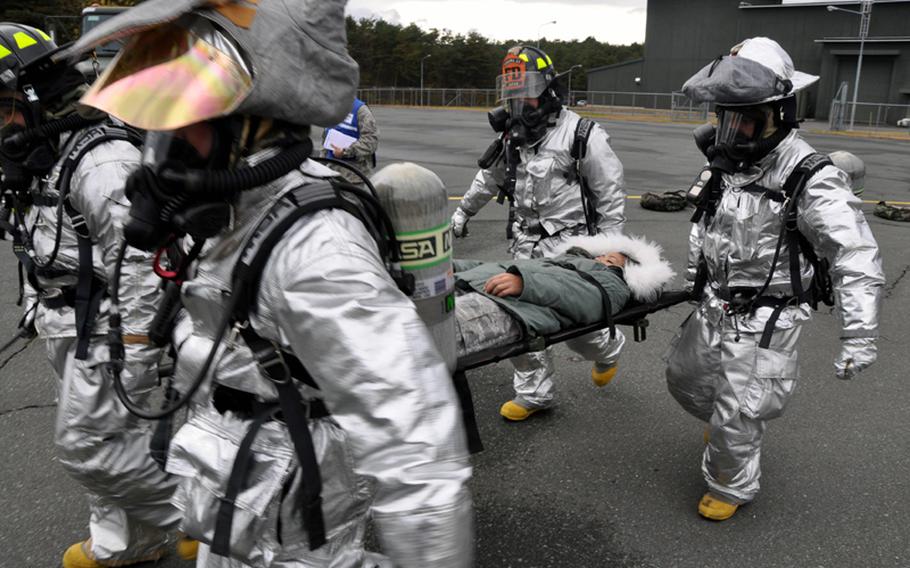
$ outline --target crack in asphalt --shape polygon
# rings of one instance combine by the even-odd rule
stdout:
[[[57,405],[55,402],[50,404],[45,404],[27,405],[20,407],[2,411],[0,411],[0,417],[26,410],[37,409],[44,409],[56,407]]]
[[[910,263],[903,268],[901,272],[891,283],[891,284],[885,287],[885,293],[884,297],[886,298],[890,297],[892,293],[901,281],[907,274],[910,269]]]

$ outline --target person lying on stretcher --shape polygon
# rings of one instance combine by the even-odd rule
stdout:
[[[606,296],[611,314],[621,311],[631,299],[643,302],[653,302],[675,274],[669,263],[661,257],[661,247],[643,238],[620,235],[598,235],[590,237],[575,237],[566,241],[563,254],[552,258],[520,259],[500,263],[455,259],[456,300],[455,307],[457,349],[460,357],[498,346],[508,345],[528,336],[542,336],[573,328],[606,320]],[[587,359],[595,362],[599,349],[583,336],[566,342],[571,349]]]

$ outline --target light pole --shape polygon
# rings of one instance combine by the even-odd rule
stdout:
[[[420,62],[420,106],[424,106],[424,62],[427,58],[431,57],[431,54],[426,54],[428,55],[423,56]]]
[[[538,26],[537,35],[537,44],[536,46],[539,50],[540,44],[540,39],[541,35],[540,31],[542,27],[543,27],[550,24],[557,24],[556,20],[546,22]]]
[[[864,47],[864,42],[868,35],[873,0],[861,0],[861,11],[846,9],[829,5],[827,8],[828,12],[841,11],[850,13],[861,16],[861,20],[859,36],[860,43],[852,104],[849,130],[853,131],[856,110]]]

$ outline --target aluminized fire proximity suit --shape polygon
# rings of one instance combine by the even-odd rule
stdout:
[[[58,403],[55,437],[59,460],[69,474],[89,491],[91,552],[102,561],[129,560],[149,555],[166,545],[179,520],[179,512],[170,502],[178,481],[164,472],[148,453],[153,426],[129,414],[116,397],[112,384],[102,373],[102,363],[110,360],[104,334],[107,330],[107,300],[103,301],[94,326],[87,359],[76,360],[76,320],[73,306],[47,307],[41,299],[36,311],[36,329],[47,342],[47,354],[58,381]],[[93,243],[93,264],[95,276],[107,282],[116,262],[116,250],[122,238],[122,226],[130,208],[124,194],[124,182],[141,157],[138,149],[124,141],[106,141],[87,152],[71,173],[70,202],[85,218]],[[130,248],[123,263],[120,293],[124,327],[127,339],[124,377],[126,388],[138,400],[158,383],[159,349],[149,345],[147,333],[158,303],[159,280],[152,270],[151,256]],[[52,279],[39,276],[41,291],[38,298],[49,298],[76,284],[79,264],[76,236],[69,216],[64,213],[60,248],[53,267],[65,273]],[[56,207],[34,205],[25,219],[38,260],[45,260],[53,249],[58,219]],[[43,185],[43,195],[54,198],[62,159]],[[76,132],[62,148],[65,157],[84,132]]]
[[[751,183],[779,193],[790,172],[813,150],[794,130],[769,154],[757,163],[759,174],[724,174],[724,189],[716,213],[705,228],[704,222],[694,225],[690,235],[688,280],[693,280],[699,256],[703,255],[709,272],[704,297],[674,339],[667,355],[668,390],[689,413],[709,423],[709,442],[704,450],[702,470],[711,492],[734,504],[752,501],[759,489],[761,442],[767,420],[781,416],[799,378],[797,345],[803,323],[812,317],[809,304],[786,306],[776,324],[768,350],[757,346],[773,308],[760,306],[753,314],[735,315],[725,311],[724,290],[734,287],[761,288],[769,274],[781,226],[781,204],[758,191],[741,189]],[[860,208],[862,203],[852,193],[845,173],[829,165],[809,179],[798,203],[798,229],[809,241],[820,258],[828,258],[845,346],[855,343],[853,356],[858,361],[878,333],[880,301],[884,278],[878,246]],[[792,296],[788,249],[785,241],[767,294]],[[801,255],[801,281],[807,290],[814,269]]]
[[[560,244],[570,237],[587,233],[580,184],[574,172],[575,161],[570,154],[580,116],[567,109],[561,109],[555,124],[536,145],[520,147],[521,160],[517,170],[517,180],[514,194],[516,219],[513,228],[514,239],[509,250],[515,259],[553,257]],[[609,135],[596,124],[587,143],[587,154],[580,164],[580,169],[596,199],[597,227],[600,233],[619,232],[623,230],[625,196],[622,165],[609,145]],[[548,349],[512,358],[515,369],[513,384],[519,401],[531,407],[550,407],[554,396],[552,352]],[[500,161],[490,169],[479,170],[453,218],[473,216],[497,194],[505,176],[504,163]],[[617,331],[615,340],[610,341],[609,331],[603,330],[566,342],[569,347],[586,358],[608,365],[616,363],[625,340],[621,332]]]
[[[252,447],[256,470],[237,499],[231,542],[232,560],[201,550],[199,566],[290,567],[318,566],[347,567],[366,565],[363,547],[368,512],[377,525],[384,553],[399,567],[468,566],[472,563],[472,504],[466,484],[471,474],[460,412],[450,376],[412,302],[396,288],[379,257],[375,242],[360,221],[340,210],[324,210],[304,217],[288,230],[269,256],[250,321],[257,333],[296,354],[320,386],[318,391],[299,384],[305,399],[322,399],[332,415],[308,421],[323,482],[322,504],[328,543],[310,552],[307,534],[300,521],[300,481],[295,450],[283,421],[267,420]],[[189,318],[178,326],[175,342],[179,349],[177,376],[185,380],[197,376],[213,345],[215,330],[227,307],[230,277],[245,238],[280,193],[335,173],[311,162],[263,187],[242,193],[233,226],[211,241],[212,246],[200,260],[195,277],[184,284],[183,301]],[[239,444],[252,421],[216,409],[210,396],[197,396],[190,418],[173,439],[167,469],[185,478],[176,500],[185,513],[184,528],[190,535],[211,543],[220,493],[226,485]],[[272,383],[262,375],[243,339],[225,339],[210,371],[215,388],[229,387],[268,402],[278,400]]]

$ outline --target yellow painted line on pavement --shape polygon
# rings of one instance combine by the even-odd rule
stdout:
[[[910,206],[910,202],[896,201],[890,201],[890,200],[885,202],[889,204],[889,205]],[[639,200],[643,197],[639,195],[628,195],[626,199],[635,200]],[[450,201],[460,201],[464,196],[449,196],[448,199]],[[883,200],[861,200],[865,204],[876,204]]]
[[[459,201],[464,197],[462,196],[448,196],[448,200],[451,201]],[[630,196],[626,196],[627,199],[641,199],[641,196],[636,195],[632,195]]]

